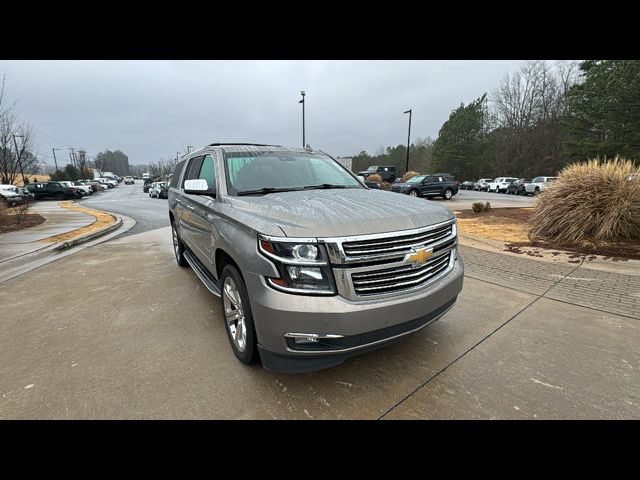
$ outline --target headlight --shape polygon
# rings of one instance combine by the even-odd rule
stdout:
[[[281,276],[275,278],[267,277],[267,284],[279,290],[291,293],[335,295],[335,286],[326,251],[325,246],[317,243],[314,239],[296,239],[267,237],[259,234],[258,239],[258,250],[273,262]]]

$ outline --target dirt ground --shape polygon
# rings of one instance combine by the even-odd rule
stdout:
[[[600,242],[596,244],[579,247],[557,244],[550,242],[530,242],[527,233],[529,220],[533,213],[534,208],[494,208],[487,212],[476,214],[471,210],[462,210],[454,211],[458,219],[458,226],[460,233],[500,241],[506,244],[506,250],[515,253],[522,253],[520,249],[524,247],[533,247],[551,250],[560,250],[573,252],[579,255],[596,255],[603,256],[607,259],[640,259],[640,247],[637,243],[611,242]]]
[[[528,242],[527,229],[527,225],[530,217],[533,213],[533,208],[495,208],[484,213],[474,214],[472,210],[458,210],[453,212],[457,215],[459,231],[463,234],[472,235],[510,243]]]
[[[29,213],[19,224],[16,220],[17,218],[12,209],[8,209],[0,213],[0,233],[3,233],[20,230],[38,225],[44,222],[45,218],[38,214]]]

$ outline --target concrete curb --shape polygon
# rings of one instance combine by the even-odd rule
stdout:
[[[101,230],[90,233],[79,237],[74,239],[63,242],[55,247],[54,246],[54,250],[59,251],[69,249],[73,247],[92,240],[99,237],[107,234],[119,228],[122,224],[122,219],[118,214],[109,213],[116,218],[116,222],[113,224]],[[109,212],[102,212],[107,213]]]

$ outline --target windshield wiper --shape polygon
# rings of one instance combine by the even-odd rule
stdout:
[[[263,195],[271,193],[294,191],[300,190],[300,188],[283,188],[266,187],[258,189],[250,190],[246,190],[237,192],[237,196],[250,195]]]
[[[325,189],[342,188],[346,188],[346,186],[344,185],[325,183],[324,184],[316,185],[305,186],[304,189]]]

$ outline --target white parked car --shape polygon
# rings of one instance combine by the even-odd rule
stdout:
[[[85,195],[89,195],[93,194],[93,191],[91,187],[87,185],[85,185],[77,181],[60,181],[59,183],[67,185],[67,186],[76,188],[81,189],[84,193]]]
[[[525,184],[525,195],[537,195],[543,191],[549,186],[551,182],[555,181],[559,177],[551,177],[544,176],[540,177],[536,177],[529,183]]]
[[[0,203],[3,203],[10,207],[23,202],[23,195],[17,187],[13,185],[5,184],[0,184]]]
[[[167,184],[167,182],[153,182],[150,188],[149,189],[149,194],[150,198],[161,198],[162,191],[161,187]]]
[[[488,184],[488,191],[498,193],[502,192],[506,192],[507,187],[509,186],[510,182],[518,180],[516,177],[498,177]]]
[[[475,181],[473,190],[478,191],[487,190],[488,188],[488,184],[493,181],[489,178],[485,178],[483,179],[479,179],[476,183]]]

